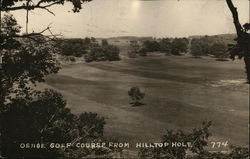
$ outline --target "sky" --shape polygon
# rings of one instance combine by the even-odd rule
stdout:
[[[66,38],[74,38],[95,37],[103,38],[121,36],[141,36],[164,37],[185,37],[193,35],[209,35],[235,33],[231,13],[228,8],[225,0],[94,0],[91,2],[85,3],[80,13],[72,13],[72,4],[67,3],[63,6],[56,6],[50,9],[55,13],[55,16],[43,10],[35,10],[29,13],[29,32],[38,32],[50,25],[54,34],[61,34]],[[242,24],[249,22],[249,0],[232,0],[238,9],[240,20]],[[25,27],[25,11],[12,12],[21,26]]]

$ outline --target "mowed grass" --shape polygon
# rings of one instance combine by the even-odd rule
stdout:
[[[63,94],[72,112],[78,114],[82,112],[95,112],[105,117],[107,123],[105,127],[105,136],[109,138],[132,143],[144,141],[145,142],[155,142],[160,141],[162,135],[169,129],[191,131],[192,129],[201,125],[202,121],[208,120],[212,120],[213,124],[210,129],[212,133],[211,141],[227,141],[231,144],[236,145],[246,146],[248,142],[248,85],[243,83],[245,76],[243,63],[239,61],[220,62],[210,58],[195,59],[187,56],[161,56],[157,57],[151,56],[142,58],[130,59],[125,59],[121,61],[113,62],[96,62],[85,64],[79,64],[64,66],[60,72],[47,78],[45,87],[51,87],[57,90]],[[133,86],[138,86],[147,94],[142,102],[146,105],[133,107],[129,104],[131,100],[128,95],[128,90]]]

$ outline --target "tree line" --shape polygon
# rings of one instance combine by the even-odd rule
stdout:
[[[229,58],[230,56],[229,52],[228,47],[229,44],[224,40],[221,38],[217,36],[206,36],[198,38],[194,38],[191,40],[190,53],[194,56],[210,56],[218,58]]]
[[[3,60],[1,60],[0,75],[0,155],[9,158],[29,158],[33,157],[40,158],[64,157],[79,158],[94,154],[103,158],[109,156],[113,150],[99,149],[95,149],[91,151],[87,149],[47,149],[37,150],[39,149],[21,150],[18,146],[21,142],[26,143],[31,141],[47,144],[52,141],[78,142],[90,142],[103,141],[103,131],[105,123],[104,118],[94,113],[82,113],[78,115],[73,114],[66,106],[66,102],[61,94],[53,90],[45,90],[39,91],[34,87],[37,83],[44,82],[46,76],[57,73],[60,67],[54,55],[59,52],[53,35],[44,36],[45,31],[50,32],[49,26],[40,32],[21,34],[20,31],[21,27],[17,23],[13,16],[5,16],[0,23],[0,55]],[[248,153],[248,149],[242,148],[234,148],[230,154],[206,154],[207,152],[201,151],[206,144],[208,136],[207,130],[210,124],[205,124],[201,129],[195,129],[192,133],[188,134],[179,131],[176,133],[167,132],[163,139],[164,140],[175,138],[186,140],[198,139],[198,143],[192,151],[205,153],[198,153],[204,156],[194,156],[198,159],[205,158],[209,159],[214,158],[223,158],[242,159],[249,158]],[[0,13],[12,11],[41,9],[53,14],[50,8],[56,5],[62,5],[67,2],[72,3],[74,12],[78,12],[83,8],[81,4],[90,0],[40,0],[36,1],[30,0],[2,0],[0,6]],[[230,0],[226,0],[231,11],[236,25],[237,35],[238,36],[237,43],[233,48],[232,58],[238,56],[245,59],[248,76],[249,74],[249,53],[248,42],[249,38],[246,29],[244,31],[238,20],[237,11]],[[187,150],[160,150],[162,149],[151,152],[148,149],[143,155],[147,156],[147,151],[150,156],[158,156],[158,158],[166,158],[166,155],[171,155],[172,159],[183,159],[182,156],[186,154]]]
[[[227,39],[223,39],[223,37],[217,36],[200,36],[202,37],[188,38],[165,38],[152,40],[142,41],[144,42],[136,41],[132,41],[130,42],[131,52],[135,53],[141,56],[146,56],[148,51],[149,52],[161,52],[166,54],[167,55],[183,55],[189,53],[194,56],[210,56],[218,58],[229,58],[230,56],[228,48],[228,44],[234,43],[232,39],[228,40]]]
[[[58,53],[64,56],[68,56],[73,57],[71,61],[75,61],[74,57],[80,57],[84,58],[86,62],[99,61],[119,61],[120,59],[119,55],[120,51],[118,47],[110,44],[108,42],[106,39],[101,40],[101,43],[99,42],[93,37],[89,38],[87,37],[83,39],[58,39],[58,48],[60,49]]]

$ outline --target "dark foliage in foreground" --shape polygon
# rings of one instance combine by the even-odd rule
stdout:
[[[223,153],[219,152],[215,153],[214,151],[214,153],[208,152],[207,151],[201,154],[195,155],[197,156],[192,156],[192,157],[190,156],[186,158],[189,159],[249,159],[249,150],[248,148],[240,147],[231,147],[231,149],[229,153]]]
[[[23,38],[19,39],[15,37],[20,35],[20,31],[21,27],[17,23],[16,19],[11,15],[4,15],[2,22],[2,31],[1,35],[0,48],[2,60],[0,71],[0,104],[4,105],[7,101],[18,96],[29,98],[34,93],[32,89],[31,84],[35,84],[39,82],[43,82],[46,75],[57,73],[60,68],[56,59],[55,58],[55,52],[57,52],[57,48],[52,41],[48,41],[46,37],[39,35],[32,37],[32,40],[27,38]],[[7,38],[4,40],[2,39]]]
[[[211,121],[207,122],[203,122],[202,126],[199,128],[195,128],[192,132],[188,133],[184,132],[183,130],[173,131],[170,130],[166,132],[166,133],[162,138],[162,143],[170,143],[169,146],[164,147],[146,148],[141,149],[141,150],[138,155],[139,155],[138,158],[145,159],[143,158],[152,159],[249,159],[249,150],[248,148],[236,147],[231,147],[231,151],[228,153],[222,153],[220,152],[216,153],[208,152],[205,148],[208,144],[208,140],[211,135],[209,131],[209,127],[211,126]],[[175,142],[179,142],[191,145],[192,146],[184,146],[176,147],[170,146],[172,145],[170,144]]]
[[[196,128],[190,133],[186,133],[181,130],[179,130],[175,132],[170,130],[166,132],[166,133],[162,138],[162,143],[169,143],[169,146],[163,147],[159,147],[152,149],[142,149],[139,156],[146,157],[162,159],[164,158],[175,159],[185,159],[187,155],[188,150],[189,151],[196,154],[200,154],[200,153],[204,152],[204,146],[207,146],[208,142],[208,138],[210,134],[208,130],[211,124],[211,122],[204,122],[201,128],[196,129]],[[190,144],[192,146],[183,147],[185,146],[177,147],[172,147],[170,144],[174,142],[182,142],[186,144]]]
[[[40,82],[44,82],[47,75],[57,73],[59,69],[54,53],[58,51],[56,46],[53,40],[40,34],[35,34],[28,37],[20,37],[20,27],[12,15],[5,15],[2,21],[0,48],[2,60],[0,64],[0,153],[1,156],[11,158],[32,158],[70,157],[74,156],[80,158],[92,154],[96,154],[106,156],[112,151],[99,149],[90,150],[85,148],[77,149],[73,148],[66,149],[62,147],[57,149],[51,148],[49,143],[60,143],[95,142],[101,142],[105,122],[103,118],[94,113],[83,113],[78,116],[71,113],[69,108],[66,108],[66,102],[63,100],[62,95],[52,90],[45,90],[43,93],[35,89],[36,84]],[[32,148],[20,148],[21,143],[34,144]],[[39,144],[44,144],[45,148],[33,148]]]
[[[49,10],[50,8],[51,7],[57,5],[64,5],[64,3],[68,2],[72,3],[74,8],[72,10],[75,12],[79,12],[82,8],[82,3],[92,1],[90,0],[37,0],[2,0],[1,10],[9,12],[8,11],[25,10],[23,9],[27,10],[42,9],[49,12],[50,13],[54,13]],[[27,3],[27,1],[29,5],[23,5]]]
[[[248,83],[250,84],[250,32],[249,34],[250,26],[249,28],[250,24],[248,23],[246,23],[243,25],[242,26],[239,20],[237,8],[234,5],[232,1],[233,0],[226,0],[228,6],[232,14],[233,20],[234,25],[236,30],[237,36],[238,37],[234,40],[237,42],[235,45],[231,45],[230,48],[230,58],[234,60],[237,56],[239,59],[243,58],[245,63],[245,67],[247,76]]]
[[[94,113],[83,113],[78,116],[71,113],[69,108],[66,108],[66,102],[63,100],[62,95],[52,90],[45,90],[44,92],[38,93],[33,100],[29,100],[22,98],[17,98],[13,100],[3,108],[2,107],[0,116],[1,122],[1,127],[0,131],[1,135],[0,139],[1,145],[1,151],[3,156],[14,157],[63,157],[67,155],[71,156],[75,155],[71,148],[66,151],[62,148],[57,149],[53,148],[50,148],[50,143],[65,143],[88,142],[93,142],[94,140],[101,139],[105,123],[104,118],[98,116]],[[31,148],[29,149],[20,149],[20,143],[39,143],[44,144],[46,148],[42,149]],[[81,154],[79,157],[86,156],[92,153],[91,150],[82,149]],[[69,153],[70,149],[72,153]]]

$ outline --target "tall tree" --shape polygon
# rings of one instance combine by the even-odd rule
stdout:
[[[19,33],[21,28],[13,16],[8,15],[0,18],[0,26],[0,90],[0,104],[4,104],[6,102],[6,98],[12,93],[22,92],[26,92],[26,95],[30,93],[30,88],[28,84],[30,83],[42,82],[45,76],[53,73],[57,73],[59,68],[54,57],[56,47],[53,47],[53,38],[56,36],[51,33],[50,26],[39,32],[35,32],[23,34]],[[82,3],[92,1],[90,0],[0,0],[0,13],[8,13],[12,11],[25,10],[28,12],[30,10],[40,9],[45,10],[52,14],[55,14],[49,9],[53,6],[62,5],[66,2],[73,4],[73,12],[79,12],[82,8]],[[47,31],[52,35],[46,36],[43,35]],[[23,91],[17,91],[18,89]]]
[[[103,133],[104,119],[93,113],[83,113],[78,116],[72,114],[68,108],[66,108],[66,103],[60,94],[51,90],[46,90],[43,92],[37,91],[31,87],[31,83],[35,84],[44,81],[45,76],[58,72],[59,68],[54,56],[57,51],[53,39],[54,35],[48,36],[42,35],[46,31],[50,31],[50,27],[45,28],[43,31],[23,34],[19,33],[21,28],[14,17],[10,14],[6,14],[1,20],[0,35],[0,54],[3,59],[0,64],[0,157],[4,156],[9,158],[54,157],[69,157],[73,155],[80,158],[94,152],[90,152],[85,149],[81,149],[81,152],[76,152],[74,147],[67,150],[67,152],[64,148],[51,150],[49,147],[42,149],[20,149],[20,143],[39,143],[47,145],[51,142],[67,142],[71,143],[80,142],[92,142],[96,140],[100,141]],[[0,0],[0,13],[3,12],[22,10],[44,9],[52,14],[54,13],[48,9],[52,6],[69,2],[73,4],[73,11],[78,12],[81,8],[81,3],[89,0]]]
[[[232,1],[233,0],[226,0],[228,6],[232,14],[233,18],[233,22],[236,30],[237,35],[236,42],[237,40],[237,44],[231,47],[231,58],[234,59],[237,55],[240,59],[242,58],[244,59],[246,70],[248,83],[250,83],[250,43],[249,38],[250,40],[250,34],[248,33],[249,27],[249,23],[247,23],[242,26],[239,20],[237,8],[234,5]]]
[[[91,0],[0,0],[0,18],[2,13],[2,12],[6,12],[22,10],[26,10],[26,32],[27,34],[28,20],[28,14],[30,10],[41,9],[46,11],[54,15],[55,15],[53,11],[50,10],[51,7],[58,5],[64,5],[65,2],[68,2],[73,4],[73,12],[78,12],[82,9],[82,5],[83,3],[93,1]],[[28,34],[21,36],[19,35],[16,37],[23,37],[23,36],[27,37],[33,36],[35,35],[39,35],[43,33],[48,30],[50,31],[48,26],[46,29],[41,32]],[[0,27],[0,34],[1,32],[1,25]],[[2,39],[5,37],[1,37]]]
[[[69,2],[73,4],[73,11],[75,12],[79,12],[82,8],[82,3],[91,1],[93,0],[1,0],[2,4],[1,7],[1,11],[8,11],[23,10],[21,9],[26,10],[43,9],[51,13],[54,13],[48,9],[55,5],[62,5],[66,2]]]

